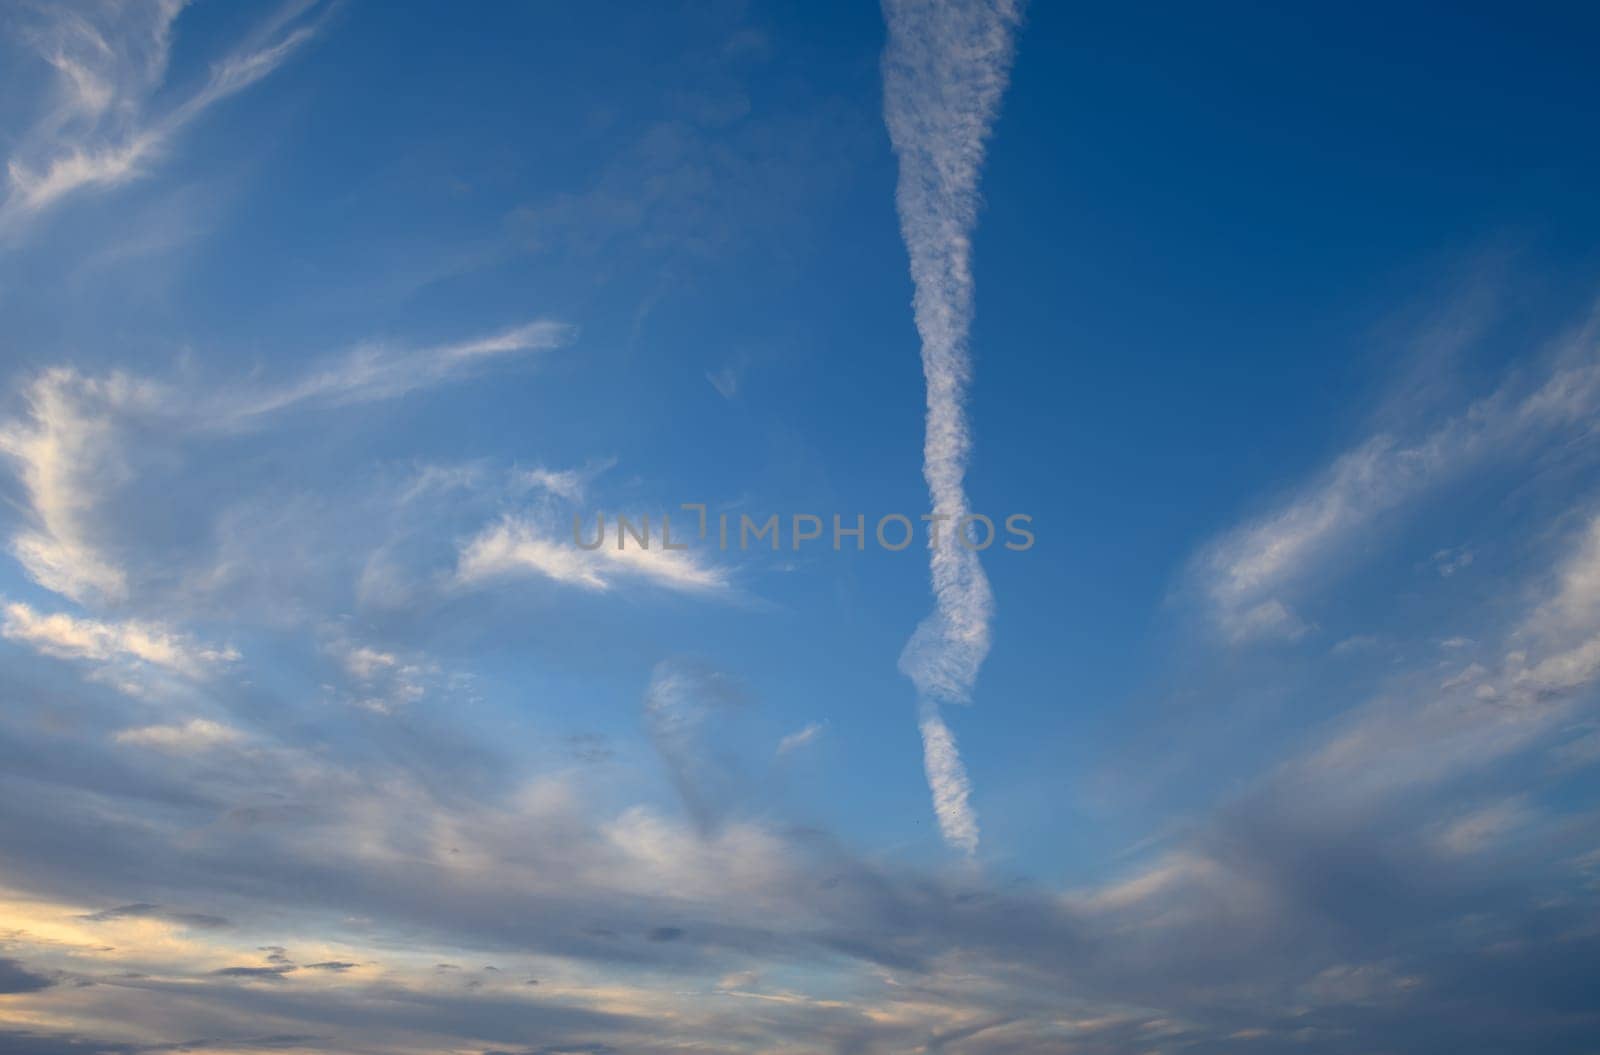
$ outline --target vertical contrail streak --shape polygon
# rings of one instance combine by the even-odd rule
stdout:
[[[936,606],[907,644],[899,665],[917,687],[926,771],[941,832],[948,844],[972,854],[978,843],[978,823],[969,801],[970,787],[955,741],[940,713],[943,702],[966,703],[987,650],[993,604],[990,586],[976,554],[954,543],[953,531],[969,510],[963,483],[972,443],[964,406],[971,370],[967,344],[973,309],[970,244],[979,205],[977,187],[984,151],[1008,78],[1022,3],[1017,0],[883,0],[889,36],[883,62],[885,119],[899,166],[896,201],[915,291],[913,303],[926,385],[924,470],[940,540],[929,552]]]

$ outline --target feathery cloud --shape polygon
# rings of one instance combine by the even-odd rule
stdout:
[[[98,514],[109,496],[132,483],[138,470],[131,460],[149,444],[129,442],[132,430],[139,427],[164,440],[182,443],[204,436],[266,427],[276,416],[298,410],[326,409],[385,400],[455,380],[494,363],[560,346],[572,339],[574,329],[559,322],[539,320],[482,337],[422,348],[368,344],[279,384],[237,384],[223,391],[174,384],[117,373],[97,378],[60,366],[35,376],[25,389],[26,413],[0,425],[0,455],[10,459],[25,494],[29,523],[12,537],[12,552],[33,581],[76,602],[119,603],[129,596],[128,572],[115,553],[114,529]],[[582,484],[583,477],[542,480],[546,487],[570,489]]]
[[[57,74],[57,100],[7,164],[9,188],[0,206],[0,241],[14,236],[21,225],[81,190],[119,185],[139,176],[170,147],[171,140],[214,105],[270,75],[317,33],[317,20],[306,21],[320,0],[297,0],[284,6],[255,33],[252,39],[214,64],[205,83],[162,114],[147,114],[150,102],[164,84],[173,25],[186,5],[182,0],[157,0],[83,11],[66,4],[51,9],[49,21],[29,34],[30,42]]]
[[[781,738],[775,753],[780,757],[812,744],[820,738],[826,728],[825,723],[811,722],[799,730]]]
[[[483,337],[415,349],[368,343],[298,379],[282,385],[244,393],[234,400],[222,402],[212,418],[220,426],[242,426],[259,417],[300,408],[330,408],[397,398],[414,391],[460,377],[494,362],[533,352],[548,351],[569,343],[575,335],[575,328],[557,321],[538,320]]]
[[[101,549],[95,532],[94,510],[102,493],[126,480],[129,471],[116,430],[129,415],[151,412],[161,405],[160,387],[117,373],[104,378],[86,378],[67,368],[54,368],[39,375],[27,389],[28,418],[0,425],[0,453],[12,459],[28,499],[33,524],[12,538],[13,553],[30,576],[42,586],[79,602],[92,598],[116,603],[127,595],[125,572]]]
[[[0,635],[53,657],[105,664],[137,663],[196,678],[240,658],[235,650],[204,647],[187,637],[160,626],[137,621],[111,622],[76,617],[63,613],[42,614],[20,601],[4,605]]]
[[[1575,716],[1600,678],[1600,515],[1591,516],[1557,565],[1553,589],[1504,632],[1495,646],[1483,646],[1496,656],[1470,664],[1441,683],[1421,684],[1413,693],[1381,698],[1355,711],[1318,750],[1283,769],[1286,781],[1302,796],[1308,788],[1327,798],[1352,799],[1429,785],[1490,765],[1522,751]],[[1437,677],[1431,664],[1420,672],[1422,677]]]
[[[113,738],[119,743],[148,747],[176,754],[193,754],[215,747],[235,743],[242,739],[242,734],[237,730],[217,722],[196,718],[180,725],[158,725],[133,728],[118,732]]]
[[[717,593],[731,588],[727,569],[703,562],[686,551],[664,549],[661,537],[653,537],[648,550],[628,539],[626,548],[619,548],[611,538],[592,550],[579,547],[568,532],[561,534],[528,516],[507,516],[478,533],[461,547],[455,577],[457,585],[468,586],[510,577],[533,574],[560,583],[597,591],[611,590],[624,581],[635,581],[685,593]]]
[[[1600,401],[1600,364],[1595,361],[1599,314],[1572,338],[1567,352],[1538,386],[1524,393],[1513,380],[1411,442],[1389,434],[1377,434],[1336,459],[1316,480],[1276,509],[1225,534],[1202,550],[1191,569],[1217,628],[1231,642],[1298,638],[1309,629],[1305,621],[1293,611],[1285,597],[1375,520],[1490,459],[1517,455],[1532,441],[1554,434],[1589,430]],[[1440,565],[1445,576],[1470,562],[1470,550],[1441,552],[1451,560]]]
[[[1021,5],[1011,0],[885,0],[888,40],[883,62],[885,119],[900,168],[896,199],[915,289],[914,306],[927,392],[924,469],[934,513],[957,525],[969,510],[963,483],[972,444],[964,403],[972,370],[967,345],[973,309],[971,238],[979,207],[978,183],[985,146],[1007,84]],[[925,758],[939,823],[947,841],[971,853],[976,847],[978,826],[968,800],[968,784],[953,737],[937,711],[944,702],[967,702],[989,645],[992,593],[976,553],[957,545],[932,548],[930,562],[936,609],[918,628],[902,654],[900,666],[918,688]]]

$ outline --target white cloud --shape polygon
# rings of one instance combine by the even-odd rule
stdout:
[[[42,373],[27,390],[28,418],[0,425],[0,452],[12,459],[29,500],[34,525],[13,537],[13,553],[34,581],[71,599],[121,601],[127,594],[126,574],[102,551],[95,537],[94,509],[104,491],[124,481],[128,474],[117,431],[119,422],[128,415],[151,410],[159,404],[159,389],[147,383],[118,374],[101,379],[87,379],[70,370],[57,368]]]
[[[823,723],[811,722],[801,729],[782,738],[777,746],[776,754],[781,757],[815,742],[826,731]]]
[[[315,24],[301,24],[318,3],[301,0],[286,5],[256,33],[254,39],[217,62],[203,85],[159,116],[146,113],[151,101],[164,86],[173,23],[186,5],[180,0],[161,0],[77,11],[65,4],[50,9],[51,20],[29,35],[34,48],[57,71],[57,99],[6,165],[10,188],[0,208],[0,238],[14,234],[19,225],[81,190],[114,186],[142,175],[181,131],[217,103],[268,76],[316,34]]]
[[[1471,566],[1475,559],[1475,553],[1468,547],[1461,547],[1441,549],[1434,554],[1433,562],[1440,576],[1448,578]]]
[[[1568,649],[1549,656],[1530,669],[1518,673],[1518,681],[1535,691],[1552,692],[1564,692],[1577,689],[1591,683],[1600,671],[1600,636],[1594,636]]]
[[[1414,692],[1387,694],[1354,713],[1324,745],[1284,771],[1296,782],[1313,785],[1327,798],[1367,797],[1435,782],[1497,761],[1527,748],[1571,719],[1600,679],[1600,596],[1593,588],[1600,579],[1600,518],[1591,518],[1558,568],[1550,594],[1500,638],[1497,657],[1471,663],[1440,682],[1430,667],[1414,678]],[[1443,644],[1456,649],[1474,643],[1453,638]],[[1474,654],[1497,651],[1485,643]]]
[[[1522,394],[1512,382],[1410,443],[1388,434],[1375,435],[1341,456],[1314,482],[1278,508],[1222,536],[1202,550],[1192,570],[1217,626],[1232,641],[1300,636],[1307,627],[1284,598],[1381,516],[1490,458],[1514,455],[1525,442],[1552,432],[1588,426],[1600,404],[1600,366],[1592,361],[1596,323],[1591,322],[1570,344],[1575,351],[1534,390]],[[1441,574],[1452,574],[1471,562],[1470,550],[1442,551],[1438,558]]]
[[[430,661],[351,642],[340,634],[324,646],[338,662],[349,680],[348,691],[339,694],[345,703],[379,714],[393,714],[396,710],[415,703],[427,695],[430,687],[440,682],[438,665]]]
[[[157,625],[137,621],[111,622],[77,618],[63,613],[42,614],[20,601],[4,605],[0,635],[57,658],[91,661],[102,664],[132,661],[195,678],[240,658],[233,649],[205,647],[182,635]]]
[[[328,408],[397,397],[412,391],[447,382],[490,362],[558,346],[571,338],[571,328],[553,321],[536,321],[484,337],[417,349],[365,346],[300,378],[278,386],[234,385],[223,391],[184,387],[118,373],[96,378],[62,366],[39,373],[26,387],[26,414],[0,425],[0,454],[11,462],[25,492],[30,523],[12,537],[12,553],[35,582],[74,601],[116,603],[128,599],[129,573],[115,554],[115,528],[98,514],[109,496],[135,482],[136,470],[129,456],[150,446],[150,436],[165,441],[192,441],[207,434],[266,426],[276,414],[302,408]],[[587,477],[567,479],[549,475],[542,484],[571,493]],[[147,436],[134,440],[133,428],[147,429]]]
[[[115,740],[119,743],[147,747],[180,754],[194,753],[237,742],[244,738],[238,730],[207,719],[193,719],[181,725],[156,725],[129,729],[116,733]]]
[[[1454,855],[1464,855],[1480,852],[1492,843],[1528,823],[1531,818],[1529,810],[1521,798],[1509,798],[1458,817],[1440,827],[1435,834],[1434,841],[1439,848]]]
[[[1530,616],[1524,633],[1560,637],[1583,633],[1591,627],[1600,626],[1600,515],[1591,519],[1579,536],[1572,553],[1557,569],[1554,594]]]
[[[576,331],[565,323],[539,320],[480,338],[417,349],[397,348],[375,343],[360,346],[343,357],[285,385],[247,392],[210,410],[210,419],[216,426],[240,426],[269,414],[302,408],[329,408],[396,398],[416,390],[449,381],[492,362],[532,352],[551,350],[569,343]]]
[[[345,668],[352,676],[364,681],[370,681],[381,672],[389,671],[399,666],[400,660],[392,653],[383,652],[366,646],[360,646],[349,649],[342,657]]]
[[[1274,638],[1293,641],[1303,637],[1312,628],[1275,598],[1260,603],[1230,620],[1227,629],[1230,639],[1237,642],[1246,640]]]
[[[609,466],[609,462],[593,469],[556,471],[540,468],[521,470],[517,473],[517,482],[525,487],[551,494],[571,502],[578,502],[583,499],[589,482],[598,472]]]
[[[900,165],[896,200],[915,287],[914,308],[926,385],[924,471],[935,515],[948,516],[953,526],[968,512],[964,482],[972,441],[963,403],[972,368],[967,346],[973,308],[970,236],[977,219],[979,174],[987,140],[1007,84],[1020,5],[1006,1],[964,0],[935,4],[890,0],[884,4],[889,39],[883,61],[885,121]],[[989,584],[975,551],[948,544],[931,549],[930,564],[937,609],[922,622],[902,654],[900,668],[913,680],[922,699],[925,763],[929,776],[959,774],[959,794],[952,783],[932,788],[946,840],[971,852],[976,846],[977,826],[966,805],[966,784],[953,738],[936,713],[940,702],[966,702],[988,649],[993,602]]]
[[[1396,1000],[1423,984],[1423,979],[1417,976],[1397,974],[1384,964],[1338,964],[1325,969],[1298,989],[1298,996],[1316,1006],[1325,1007],[1344,1005],[1375,1005]]]
[[[709,371],[705,375],[707,380],[723,399],[731,401],[738,397],[741,387],[744,373],[750,363],[747,355],[740,354],[715,370]]]
[[[560,535],[526,517],[506,516],[466,542],[460,549],[455,576],[457,585],[470,586],[498,579],[534,574],[557,582],[597,591],[609,590],[624,582],[632,581],[688,593],[714,593],[729,590],[730,580],[726,569],[702,562],[686,551],[664,549],[658,531],[648,549],[642,548],[629,536],[626,548],[617,548],[614,535],[596,549],[586,550],[578,546],[569,533]]]
[[[1217,863],[1187,850],[1167,853],[1151,864],[1129,876],[1115,880],[1086,893],[1069,894],[1066,899],[1069,903],[1094,912],[1119,912],[1145,905],[1189,885],[1219,885],[1218,878],[1225,879]]]
[[[948,844],[969,854],[976,852],[979,838],[979,829],[976,813],[970,803],[971,786],[953,736],[940,715],[932,710],[924,714],[920,726],[924,747],[924,763],[925,775],[932,793],[934,813],[943,837]]]

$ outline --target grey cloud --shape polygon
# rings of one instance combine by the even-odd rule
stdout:
[[[81,917],[92,922],[102,922],[130,918],[149,918],[166,920],[186,926],[204,929],[219,929],[231,926],[230,921],[224,917],[210,914],[180,911],[149,903],[133,903],[98,911]]]
[[[1595,906],[1579,902],[1563,915],[1505,898],[1517,868],[1464,875],[1418,842],[1413,834],[1432,812],[1426,803],[1400,817],[1346,816],[1331,808],[1283,803],[1270,788],[1229,808],[1184,851],[1202,865],[1179,872],[1171,885],[1123,905],[1073,907],[1047,892],[884,868],[858,860],[821,832],[780,833],[789,875],[777,877],[758,904],[747,895],[706,906],[626,892],[552,895],[472,884],[425,865],[410,883],[349,862],[295,857],[292,867],[247,860],[224,872],[222,857],[182,852],[172,859],[169,882],[254,887],[256,898],[310,907],[290,890],[315,890],[317,906],[380,916],[411,931],[485,948],[536,949],[630,970],[653,962],[641,952],[651,944],[677,956],[675,970],[713,976],[750,957],[808,965],[864,963],[894,972],[928,998],[989,1011],[980,1030],[930,1031],[919,1040],[953,1052],[1027,1051],[1068,1042],[1049,1026],[1064,991],[1084,1005],[1156,1007],[1139,1021],[1182,1020],[1158,1051],[1293,1050],[1309,1036],[1330,1051],[1351,1050],[1401,1021],[1432,1022],[1463,999],[1532,1028],[1558,1051],[1577,1031],[1558,1022],[1588,940],[1580,936]],[[815,1013],[770,1013],[763,1028],[770,1044],[828,1037],[859,1051],[881,1050],[908,1038],[861,1022],[850,1012]],[[569,920],[600,913],[615,921],[611,927],[670,941],[628,943],[563,931]],[[1137,1024],[1104,1028],[1098,1038],[1072,1037],[1086,1051],[1117,1051],[1150,1031]],[[441,995],[414,1019],[434,1030],[469,1021],[471,1005],[451,1006]],[[550,832],[522,824],[520,852],[511,839],[493,853],[551,855]],[[1490,937],[1519,951],[1503,965],[1468,955]],[[226,968],[226,979],[283,980],[282,965]],[[1511,967],[1546,980],[1538,990],[1497,985],[1496,976]],[[1375,995],[1349,1004],[1350,978],[1377,979]],[[1428,1042],[1414,1026],[1406,1032],[1420,1052],[1452,1050],[1445,1042]],[[1493,1051],[1489,1043],[1449,1029],[1465,1051]],[[669,928],[640,919],[669,906],[679,923]],[[621,1050],[649,1050],[625,1040],[631,1027],[613,1023]],[[1314,999],[1331,1002],[1290,1017],[1282,1010]],[[134,850],[106,846],[114,862]],[[569,843],[560,853],[594,853]],[[1341,1029],[1360,1028],[1346,1045]]]
[[[1429,1020],[1450,1011],[1437,997],[1446,981],[1513,1020],[1547,1015],[1525,991],[1495,987],[1496,966],[1469,955],[1492,942],[1521,942],[1520,969],[1542,974],[1558,992],[1595,906],[1580,896],[1565,915],[1541,909],[1520,883],[1573,852],[1561,842],[1526,847],[1518,859],[1469,864],[1443,858],[1424,834],[1455,797],[1429,792],[1380,808],[1298,768],[1267,778],[1176,844],[1170,877],[1123,901],[1069,898],[976,875],[942,875],[866,862],[823,830],[751,824],[747,796],[714,798],[709,826],[671,835],[675,861],[703,861],[710,889],[658,890],[632,885],[590,816],[575,806],[531,817],[505,812],[496,781],[461,789],[420,757],[361,747],[334,766],[311,766],[306,755],[282,746],[260,764],[219,772],[138,771],[105,785],[93,764],[8,772],[0,805],[0,838],[11,849],[6,881],[105,904],[119,887],[159,892],[161,901],[122,902],[93,915],[108,919],[169,914],[167,906],[206,901],[245,926],[302,913],[358,915],[415,943],[571,958],[625,973],[667,970],[708,984],[752,959],[816,969],[888,971],[926,999],[968,1009],[986,1026],[971,1033],[885,1029],[846,1009],[793,1015],[770,1009],[755,1045],[819,1041],[862,1052],[942,1040],[946,1051],[984,1053],[1075,1043],[1089,1050],[1121,1051],[1139,1026],[1105,1026],[1094,1040],[1052,1032],[1061,992],[1071,992],[1087,1017],[1103,1006],[1152,1008],[1185,1024],[1164,1042],[1172,1051],[1222,1049],[1241,1030],[1259,1051],[1289,1050],[1283,1008],[1335,999],[1359,981],[1421,979],[1384,995],[1384,1007],[1317,1004],[1316,1036],[1333,1036],[1335,1022]],[[713,669],[673,663],[659,672],[646,720],[666,760],[679,765],[693,797],[730,784],[713,745],[741,694]],[[321,802],[318,821],[241,828],[210,824],[241,799],[285,798]],[[287,983],[289,953],[272,945],[265,964],[225,968],[218,980],[285,982],[227,987],[246,1000],[302,988]],[[415,834],[437,823],[459,832],[460,846],[497,867],[464,873],[428,853]],[[352,853],[346,827],[355,816],[386,819],[362,837],[406,855],[407,867],[391,869]],[[755,835],[769,858],[748,887],[730,880],[723,848]],[[471,1018],[465,990],[415,1011],[430,1030]],[[633,1051],[631,1026],[610,1022],[605,1042]],[[60,759],[66,741],[33,741],[33,751]],[[529,887],[514,878],[524,867],[550,881]],[[861,999],[906,999],[872,984]],[[21,730],[0,723],[0,743],[15,744]],[[185,788],[180,799],[139,789]],[[723,1027],[753,1028],[732,1011]],[[333,1012],[294,1006],[319,1022]]]
[[[225,1048],[249,1050],[258,1049],[305,1048],[313,1045],[323,1038],[302,1034],[271,1034],[255,1036],[198,1039],[140,1047],[140,1052],[202,1052],[217,1048]]]
[[[0,995],[27,993],[46,989],[57,984],[56,979],[33,972],[16,960],[7,958],[0,958]]]
[[[573,734],[567,738],[569,752],[574,759],[583,762],[596,764],[609,761],[617,754],[607,737],[599,733]]]
[[[359,913],[426,940],[509,952],[529,949],[626,970],[672,969],[716,977],[751,957],[810,966],[861,964],[892,972],[937,999],[990,1012],[985,1029],[944,1041],[949,1051],[998,1052],[1066,1042],[1046,1027],[1055,993],[1070,990],[1085,1004],[1153,1006],[1188,1023],[1172,1050],[1202,1050],[1234,1032],[1267,1029],[1248,1043],[1271,1052],[1280,1009],[1339,991],[1327,978],[1421,978],[1425,984],[1393,992],[1391,1002],[1422,1022],[1445,1011],[1429,1003],[1447,967],[1456,987],[1494,990],[1492,964],[1479,973],[1445,962],[1482,945],[1484,934],[1459,933],[1467,920],[1501,938],[1545,931],[1563,951],[1582,939],[1586,901],[1563,918],[1507,895],[1524,875],[1568,851],[1554,844],[1532,859],[1468,868],[1440,857],[1421,835],[1448,800],[1423,794],[1399,809],[1376,810],[1291,770],[1259,785],[1179,844],[1171,880],[1123,903],[1074,903],[1048,891],[869,864],[817,829],[762,829],[778,856],[758,887],[733,888],[711,900],[630,889],[526,889],[416,858],[403,871],[378,868],[346,853],[337,798],[364,812],[357,783],[305,784],[293,793],[329,803],[322,828],[211,829],[202,842],[178,837],[203,826],[106,827],[97,796],[79,797],[8,778],[11,791],[0,804],[0,834],[27,866],[7,873],[68,894],[96,888],[92,875],[163,892],[171,904],[229,891],[229,918],[300,911]],[[550,869],[616,871],[582,814],[499,819],[493,793],[437,792],[408,765],[396,769],[379,754],[358,758],[359,773],[388,787],[388,809],[411,819],[381,836],[401,847],[417,817],[436,817],[473,836],[473,854]],[[679,760],[714,769],[718,756],[701,748],[727,686],[705,668],[674,667],[682,686],[710,697],[666,695],[656,731]],[[831,1018],[773,1019],[774,1037],[834,1036],[866,1052],[891,1043],[890,1035],[841,1010]],[[674,851],[713,860],[718,840],[747,823],[738,800],[718,804],[717,824]],[[1527,945],[1523,967],[1560,979],[1573,961]],[[282,981],[286,965],[226,968],[223,979]],[[223,789],[189,776],[197,822]],[[155,902],[133,902],[94,915],[155,915]],[[282,766],[260,771],[261,788],[284,794]],[[1501,1013],[1516,1018],[1524,995],[1507,991],[1498,998]],[[1326,1022],[1377,1011],[1318,1010]],[[617,933],[634,933],[671,941],[618,942]],[[970,982],[957,985],[949,968],[956,961]],[[717,773],[691,773],[716,785]]]
[[[284,975],[295,970],[295,966],[279,965],[270,967],[250,966],[236,966],[219,969],[212,972],[215,976],[222,977],[255,979],[277,981],[282,981]]]
[[[763,817],[725,739],[744,697],[726,673],[677,661],[658,668],[645,702],[645,724],[695,824],[685,830],[664,817],[591,813],[579,792],[535,813],[515,804],[519,782],[498,754],[452,724],[347,722],[246,686],[230,701],[259,733],[258,746],[221,766],[132,765],[93,737],[47,735],[18,711],[1,719],[0,833],[7,885],[106,908],[92,917],[156,917],[196,903],[296,948],[284,922],[360,917],[344,937],[398,940],[473,964],[521,953],[585,963],[614,977],[705,988],[755,960],[829,978],[857,1001],[847,1007],[761,1006],[730,996],[675,1027],[709,1051],[809,1049],[867,1052],[926,1048],[970,1055],[1076,1048],[1082,1051],[1363,1051],[1382,1040],[1419,1052],[1508,1050],[1520,1029],[1543,1051],[1583,1052],[1582,964],[1593,952],[1595,898],[1569,863],[1596,835],[1593,822],[1521,833],[1513,851],[1449,858],[1428,833],[1462,807],[1461,781],[1527,780],[1507,767],[1538,741],[1501,742],[1495,709],[1440,696],[1431,666],[1391,692],[1394,715],[1450,715],[1450,724],[1376,723],[1378,751],[1325,774],[1303,757],[1261,778],[1175,839],[1125,885],[1066,895],[971,871],[947,874],[862,858],[828,833]],[[528,1006],[481,987],[422,994],[383,984],[337,1001],[286,975],[290,953],[271,945],[265,962],[169,986],[222,1015],[282,1014],[323,1035],[402,1027],[510,1050],[526,1042]],[[584,1011],[558,982],[538,988],[549,1043],[651,1051],[654,1023]],[[165,982],[101,979],[100,1005],[167,993]],[[636,875],[642,860],[618,854],[631,819],[647,849],[672,863],[667,874]],[[318,806],[248,827],[225,821],[239,810],[303,802]],[[1463,754],[1440,734],[1481,727],[1497,750]],[[81,730],[117,726],[114,702],[76,709]],[[458,866],[429,835],[441,829],[476,867]],[[1467,759],[1423,781],[1417,760]],[[926,1006],[960,1010],[960,1025],[926,1015]],[[866,1015],[864,1007],[894,1008],[893,1024]],[[1352,708],[1353,722],[1370,722],[1381,709]],[[23,663],[25,693],[42,686]],[[76,691],[51,682],[52,701]]]
[[[138,1046],[124,1043],[108,1042],[70,1034],[53,1034],[24,1030],[0,1029],[0,1055],[122,1055],[139,1051]]]
[[[656,665],[644,701],[645,726],[688,812],[702,832],[710,832],[719,821],[724,805],[742,798],[733,788],[739,778],[732,768],[714,757],[716,741],[732,711],[744,703],[745,693],[727,674],[700,663],[675,658]]]

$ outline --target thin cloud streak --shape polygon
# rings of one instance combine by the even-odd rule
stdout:
[[[207,719],[192,719],[180,725],[147,726],[123,730],[113,737],[117,743],[149,747],[164,751],[181,754],[197,753],[218,746],[233,744],[242,739],[242,735],[235,729]]]
[[[775,753],[780,757],[815,743],[822,735],[826,728],[825,723],[811,722],[799,730],[783,737],[780,741]]]
[[[610,591],[623,581],[635,581],[690,594],[727,593],[731,587],[729,572],[725,568],[700,561],[686,552],[666,549],[658,531],[647,549],[631,541],[624,549],[608,539],[589,551],[528,516],[506,516],[482,530],[461,547],[453,583],[461,587],[472,587],[496,580],[532,575],[593,591]]]
[[[84,661],[98,664],[134,662],[168,670],[194,679],[240,658],[234,649],[206,647],[166,628],[137,621],[111,622],[76,617],[63,613],[42,614],[22,602],[12,602],[1,608],[0,636],[56,658]]]
[[[900,167],[896,199],[916,292],[913,301],[927,391],[924,471],[935,517],[946,517],[949,531],[969,512],[963,482],[973,443],[964,405],[972,371],[967,344],[973,310],[971,240],[979,205],[977,186],[987,140],[1007,84],[1022,5],[1006,0],[885,0],[889,38],[883,61],[886,124]],[[969,802],[970,787],[953,737],[938,711],[943,703],[967,703],[987,649],[994,599],[977,554],[957,545],[932,547],[929,560],[937,608],[920,625],[902,654],[900,667],[918,688],[926,770],[944,840],[970,854],[976,850],[979,826]]]
[[[224,407],[214,418],[218,427],[247,426],[254,418],[303,407],[330,408],[395,398],[467,373],[482,365],[519,355],[551,350],[569,343],[577,332],[569,325],[549,320],[539,320],[480,338],[417,349],[395,349],[376,342],[362,345],[331,364],[289,384],[253,394]]]

